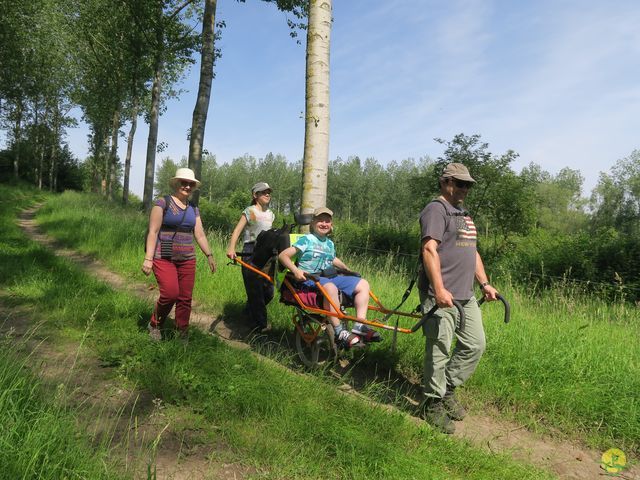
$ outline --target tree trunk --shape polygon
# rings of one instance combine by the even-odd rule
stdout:
[[[205,0],[205,7],[203,17],[201,63],[199,86],[197,100],[194,108],[191,127],[188,166],[194,171],[196,178],[200,179],[202,171],[202,154],[204,134],[210,98],[215,52],[214,46],[215,36],[214,31],[217,0]],[[197,205],[199,200],[199,190],[193,194],[192,202]]]
[[[105,138],[104,146],[103,144],[102,149],[104,154],[103,159],[103,166],[102,187],[102,194],[106,197],[108,197],[110,176],[110,166],[111,162],[110,157],[111,137],[110,135]]]
[[[13,166],[14,176],[16,180],[19,178],[19,165],[20,161],[21,139],[21,125],[23,109],[22,106],[22,102],[23,101],[19,100],[16,106],[16,115],[14,129],[14,157]]]
[[[113,200],[114,196],[114,191],[117,179],[117,155],[118,141],[120,122],[120,110],[118,107],[113,115],[111,137],[111,148],[107,160],[108,168],[109,166],[107,177],[107,200]]]
[[[134,94],[131,121],[131,126],[127,140],[127,148],[124,171],[123,190],[123,203],[127,205],[129,197],[129,191],[130,173],[133,141],[137,127],[138,107],[138,98]]]
[[[164,61],[163,60],[163,52],[164,36],[161,25],[157,32],[158,51],[156,55],[154,71],[154,79],[152,88],[152,92],[147,149],[146,155],[145,178],[143,194],[143,206],[146,211],[150,210],[153,199],[153,190],[155,167],[155,160],[157,145],[160,98]]]
[[[51,155],[49,173],[49,190],[52,192],[56,191],[56,172],[57,164],[56,162],[58,146],[58,142],[60,127],[60,117],[57,104],[55,107],[54,105],[53,128],[53,139],[51,143]]]
[[[316,208],[326,206],[329,141],[329,75],[330,39],[332,15],[332,0],[309,0],[306,65],[305,139],[304,148],[302,202],[301,209],[303,213],[310,213]]]

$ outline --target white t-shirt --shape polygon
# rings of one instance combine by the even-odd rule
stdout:
[[[244,242],[254,242],[261,231],[271,229],[275,218],[274,213],[268,208],[265,212],[257,205],[251,205],[243,211],[248,223],[244,230]]]

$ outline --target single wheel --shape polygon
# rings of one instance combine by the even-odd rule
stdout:
[[[337,350],[334,337],[335,333],[332,324],[321,322],[305,314],[297,314],[294,318],[295,330],[295,342],[298,355],[301,360],[307,367],[314,368],[335,360],[337,356]]]

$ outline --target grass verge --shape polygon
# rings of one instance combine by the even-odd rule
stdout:
[[[43,327],[54,342],[57,338],[86,338],[87,345],[125,381],[142,387],[168,405],[184,409],[196,418],[200,429],[209,432],[208,441],[228,445],[236,460],[254,468],[256,478],[430,478],[438,479],[545,478],[544,473],[500,455],[491,455],[460,442],[435,433],[423,423],[416,424],[404,415],[366,404],[355,398],[341,394],[320,378],[290,374],[277,365],[256,359],[250,352],[231,349],[214,337],[195,332],[188,346],[176,341],[151,344],[142,325],[150,312],[150,306],[124,293],[114,291],[85,275],[67,261],[60,259],[23,237],[9,218],[15,212],[4,208],[3,223],[9,234],[0,240],[4,257],[0,269],[0,287],[9,293],[11,303],[16,306],[28,306],[45,320]]]

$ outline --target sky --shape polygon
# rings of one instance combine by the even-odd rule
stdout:
[[[640,147],[640,27],[640,1],[548,0],[531,1],[333,0],[333,22],[331,35],[330,126],[330,158],[373,157],[383,165],[408,158],[438,157],[443,149],[433,138],[452,139],[457,133],[479,134],[497,156],[511,149],[520,155],[511,167],[517,172],[532,162],[554,175],[564,167],[580,170],[584,178],[583,195],[589,195],[601,172],[608,172],[615,163]],[[285,14],[258,0],[218,2],[217,18],[226,22],[219,45],[223,53],[216,66],[204,146],[221,164],[246,154],[262,159],[269,152],[282,154],[290,161],[302,159],[304,142],[305,35],[301,34],[302,45],[290,38]],[[159,140],[169,146],[157,157],[156,167],[166,155],[177,161],[188,154],[187,132],[191,124],[199,73],[199,63],[194,65],[180,86],[184,91],[178,99],[169,101],[160,121]],[[140,196],[142,190],[148,128],[139,120],[133,152],[131,190]],[[88,155],[87,127],[83,125],[68,131],[68,143],[80,160]],[[120,159],[125,158],[126,142],[120,141]]]

